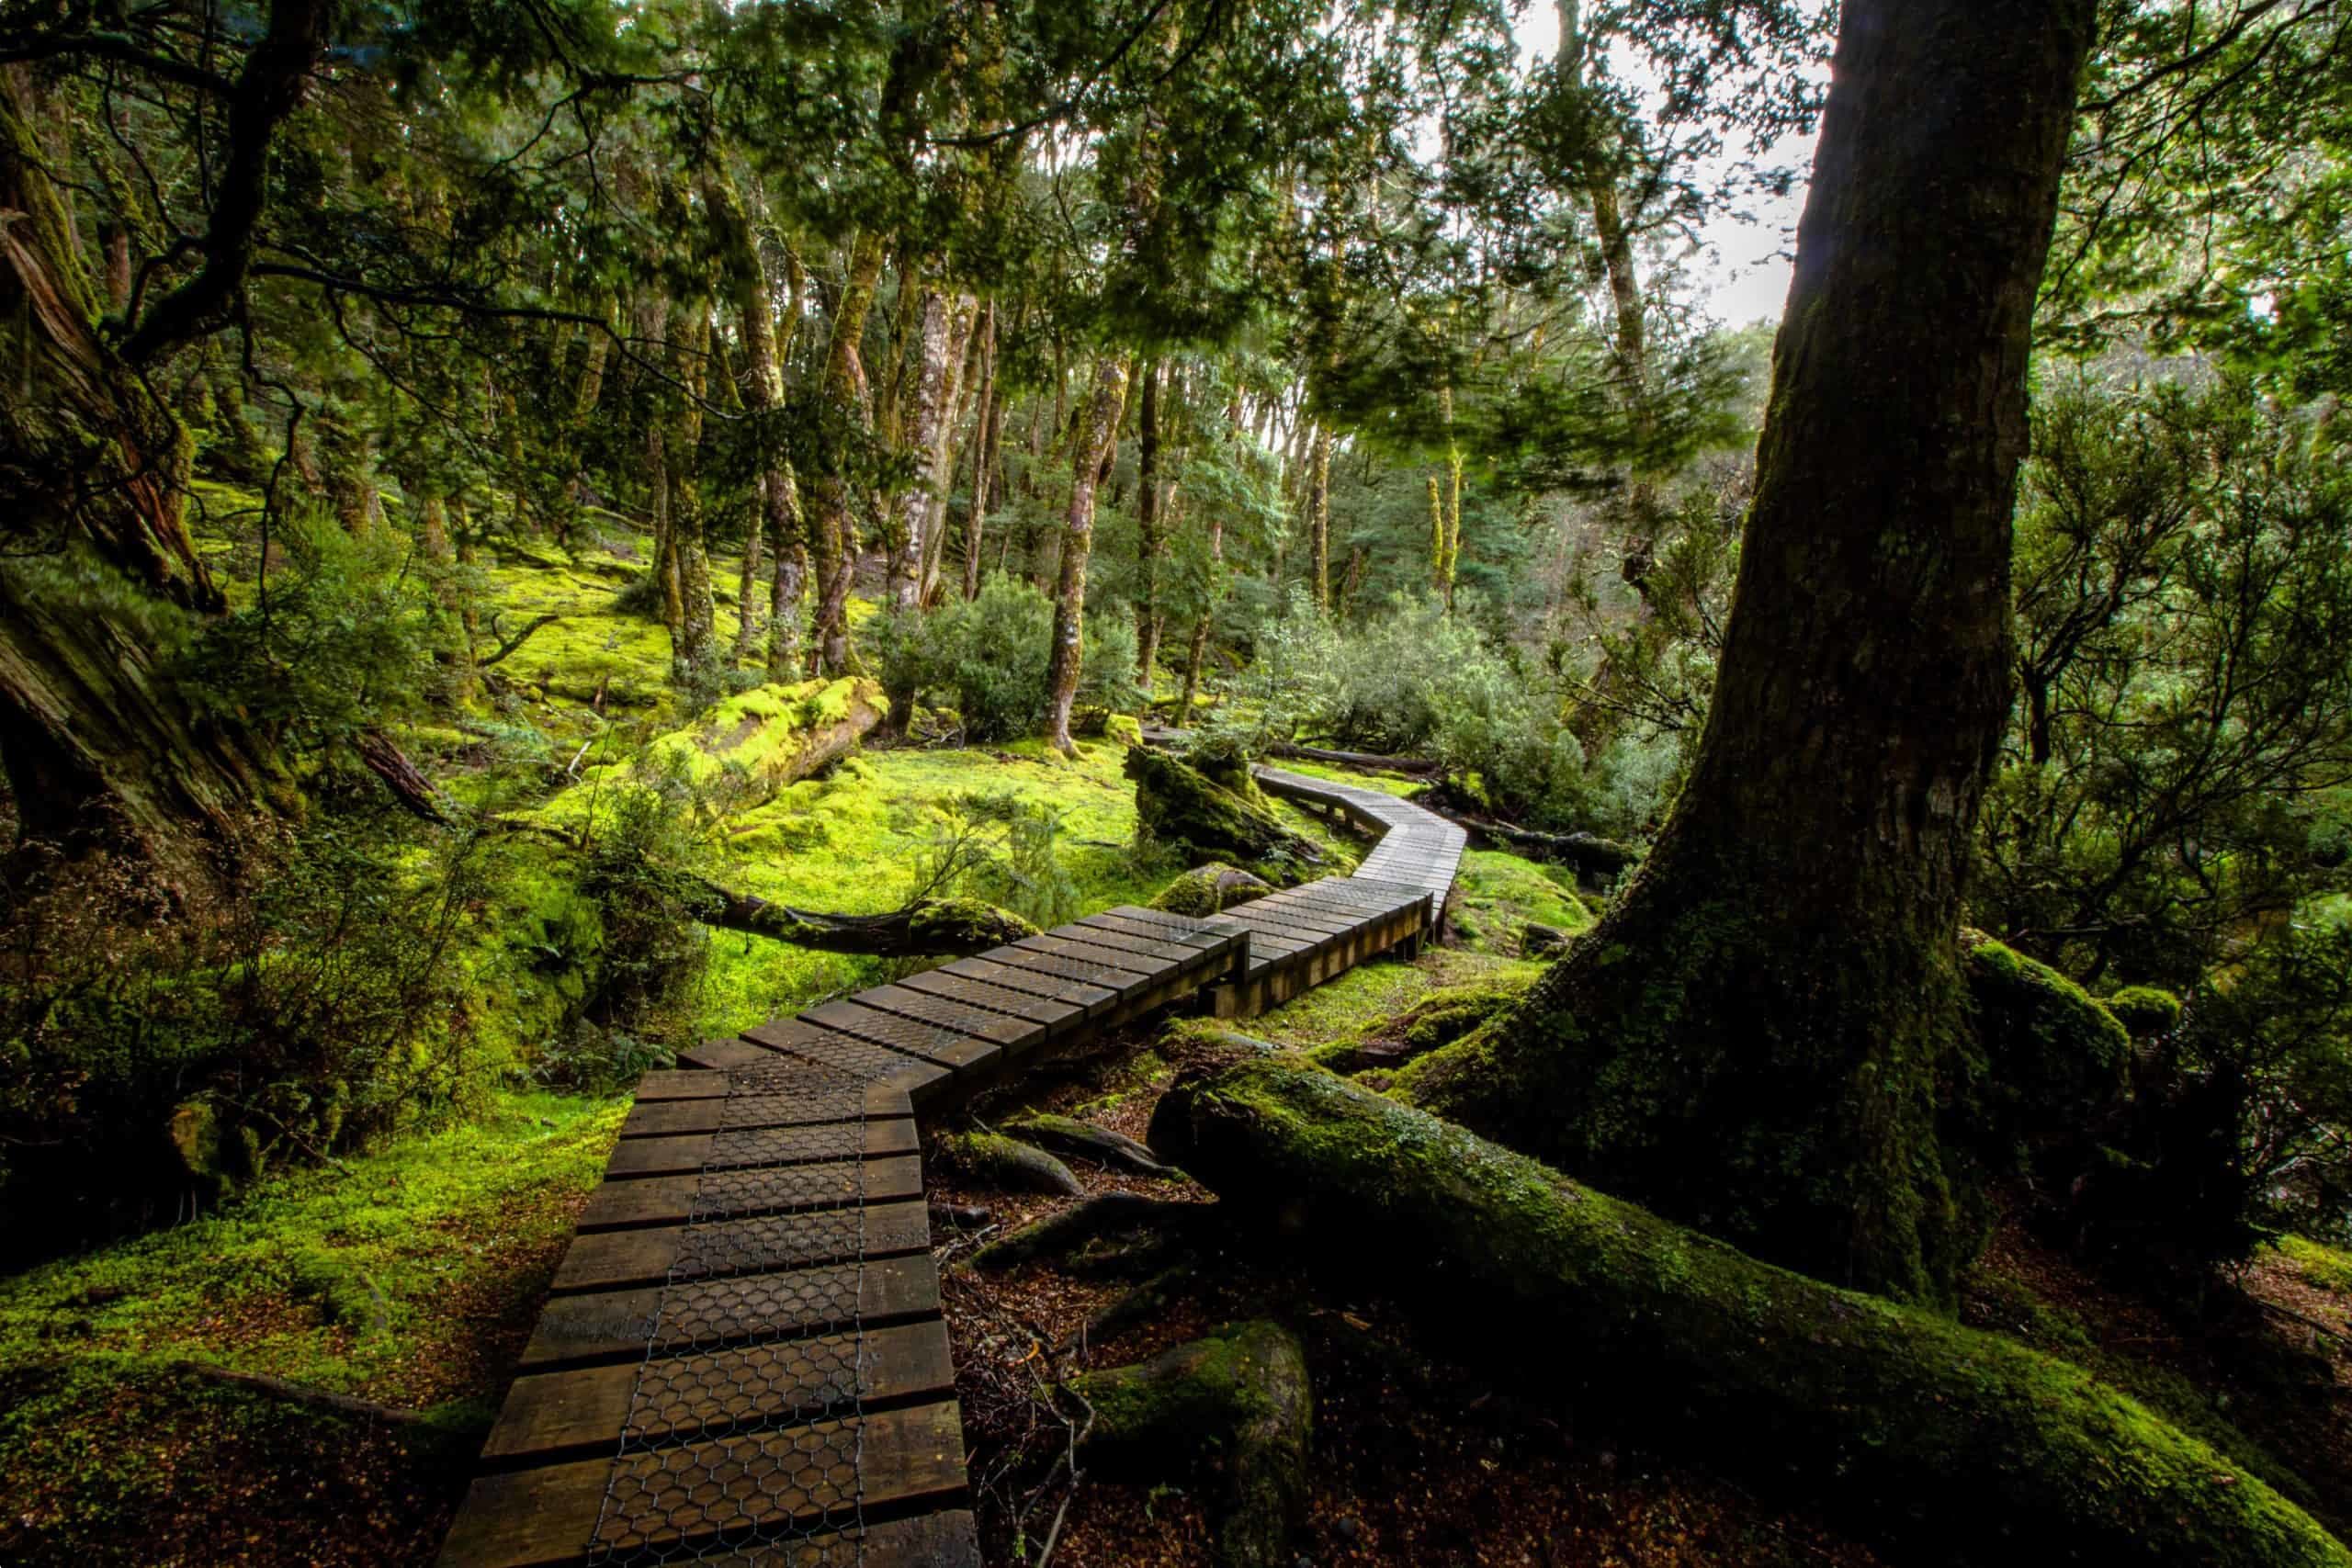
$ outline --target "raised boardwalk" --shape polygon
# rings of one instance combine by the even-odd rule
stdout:
[[[1261,785],[1385,834],[1357,874],[1283,890],[1206,920],[1125,907],[684,1052],[682,1069],[647,1074],[600,1185],[589,1201],[440,1561],[467,1568],[681,1562],[975,1568],[979,1560],[919,1161],[916,1119],[958,1102],[1043,1046],[1085,1038],[1181,1001],[1202,1002],[1222,1017],[1250,1016],[1384,951],[1412,950],[1439,925],[1464,844],[1463,830],[1392,795],[1263,768]]]

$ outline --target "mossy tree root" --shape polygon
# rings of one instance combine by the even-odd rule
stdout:
[[[2267,1485],[2078,1368],[1920,1309],[1829,1286],[1772,1266],[1570,1180],[1541,1164],[1309,1066],[1258,1059],[1175,1088],[1155,1114],[1152,1146],[1225,1198],[1221,1208],[1251,1217],[1335,1271],[1421,1292],[1411,1303],[1456,1356],[1503,1365],[1531,1395],[1606,1402],[1667,1446],[1700,1447],[1708,1460],[1817,1495],[1890,1542],[1973,1562],[2024,1549],[2037,1561],[2247,1568],[2352,1564],[2352,1553]]]
[[[1085,1188],[1060,1160],[1025,1143],[993,1133],[975,1132],[950,1135],[942,1141],[942,1152],[954,1167],[973,1179],[1005,1190],[1033,1191],[1062,1196],[1081,1196]]]
[[[1077,1206],[1037,1222],[979,1250],[971,1260],[976,1268],[991,1270],[1005,1269],[1041,1259],[1067,1259],[1097,1239],[1145,1231],[1156,1236],[1184,1232],[1214,1212],[1209,1205],[1166,1201],[1116,1191],[1100,1194]]]
[[[1214,1517],[1214,1561],[1223,1568],[1290,1568],[1290,1540],[1306,1511],[1312,1414],[1310,1385],[1304,1353],[1295,1335],[1274,1323],[1253,1320],[1170,1349],[1147,1363],[1080,1374],[1069,1387],[1093,1413],[1081,1461],[1106,1477],[1153,1483],[1208,1466],[1221,1476]]]
[[[1118,1133],[1079,1119],[1046,1113],[1030,1113],[1003,1123],[1005,1133],[1062,1156],[1077,1157],[1145,1176],[1166,1177],[1174,1174],[1158,1161],[1145,1145]]]

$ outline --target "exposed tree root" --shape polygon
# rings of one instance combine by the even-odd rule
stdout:
[[[1125,1232],[1185,1233],[1212,1212],[1206,1205],[1153,1199],[1123,1192],[1107,1192],[1029,1226],[980,1250],[972,1261],[983,1269],[1005,1269],[1036,1260],[1068,1258],[1087,1244],[1099,1238]]]
[[[890,956],[977,953],[1036,933],[1036,928],[1017,915],[979,900],[964,898],[922,899],[899,909],[876,915],[847,915],[797,909],[696,878],[707,898],[698,902],[696,916],[707,924],[827,951]]]
[[[2352,1554],[2268,1485],[2076,1367],[1932,1314],[1784,1271],[1566,1179],[1548,1168],[1314,1067],[1265,1057],[1177,1087],[1159,1103],[1151,1144],[1295,1252],[1338,1274],[1399,1291],[1454,1354],[1506,1371],[1531,1398],[1594,1398],[1652,1427],[1658,1441],[1824,1497],[1891,1541],[1973,1562],[2030,1551],[2035,1560],[2242,1568],[2352,1564]]]

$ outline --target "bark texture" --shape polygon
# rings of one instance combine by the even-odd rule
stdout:
[[[1977,1235],[1938,1126],[1938,1088],[1969,1049],[1952,942],[1976,810],[2009,697],[2008,570],[2014,477],[2026,443],[2024,370],[2078,73],[2092,38],[2092,0],[1857,0],[1845,8],[1813,185],[1805,211],[1717,693],[1691,780],[1637,882],[1512,1018],[1417,1065],[1397,1087],[1416,1101],[1771,1258],[1827,1278],[1911,1297],[1945,1299]]]
[[[850,667],[847,607],[855,565],[855,542],[847,477],[837,459],[825,464],[810,483],[808,523],[815,560],[817,603],[811,627],[811,672],[821,675],[845,673]],[[822,380],[826,419],[839,430],[863,432],[871,425],[860,344],[885,261],[882,236],[871,231],[861,234],[853,246],[849,272],[836,305]]]
[[[0,395],[0,747],[24,838],[51,840],[74,852],[102,845],[153,861],[168,878],[194,886],[211,879],[209,852],[260,807],[275,772],[267,749],[242,728],[199,718],[164,676],[156,649],[177,638],[170,625],[219,613],[225,604],[189,540],[181,506],[188,463],[187,435],[143,378],[97,334],[104,296],[75,249],[64,198],[49,178],[36,129],[41,111],[28,72],[17,66],[0,75],[0,334],[9,369]]]
[[[1073,445],[1072,487],[1064,525],[1048,676],[1048,744],[1066,754],[1075,750],[1069,726],[1082,664],[1084,595],[1098,486],[1123,417],[1130,365],[1125,353],[1112,352],[1101,357],[1091,394]]]

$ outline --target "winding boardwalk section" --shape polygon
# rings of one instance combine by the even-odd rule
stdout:
[[[440,1561],[450,1568],[561,1568],[703,1562],[813,1568],[978,1568],[960,1422],[923,1198],[916,1119],[955,1105],[1046,1045],[1073,1043],[1179,1002],[1247,1018],[1384,951],[1412,951],[1439,927],[1464,843],[1463,830],[1395,796],[1263,768],[1262,787],[1384,834],[1357,874],[1288,888],[1206,920],[1124,907],[684,1052],[681,1069],[646,1075],[600,1185],[587,1203]]]

